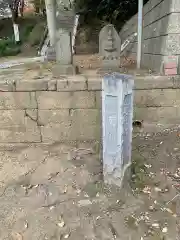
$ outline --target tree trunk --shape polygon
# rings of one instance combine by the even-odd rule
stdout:
[[[20,42],[19,26],[17,22],[18,16],[18,10],[19,8],[20,0],[11,0],[13,1],[9,1],[9,6],[11,10],[12,16],[13,29],[14,33],[15,42],[18,42],[16,43]]]
[[[46,8],[47,23],[48,27],[49,34],[50,40],[50,44],[51,46],[55,46],[56,42],[56,0],[45,0]]]

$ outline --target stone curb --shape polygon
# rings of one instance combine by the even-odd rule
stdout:
[[[47,78],[47,77],[39,79],[15,80],[10,79],[5,81],[0,81],[0,92],[16,92],[14,91],[20,92],[43,91],[56,91],[60,92],[71,91],[102,91],[102,79],[99,75],[95,76],[89,76],[77,75],[75,76],[68,76],[56,79],[57,78]],[[135,85],[134,90],[138,90],[161,89],[180,89],[180,75],[175,76],[135,76]]]

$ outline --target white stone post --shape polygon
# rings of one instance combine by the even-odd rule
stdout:
[[[126,170],[131,164],[131,153],[132,131],[133,105],[133,93],[132,91],[134,82],[132,77],[124,74],[112,73],[113,74],[108,74],[103,77],[102,88],[102,101],[103,137],[103,171],[104,179],[105,183],[110,184],[114,184],[120,187]]]

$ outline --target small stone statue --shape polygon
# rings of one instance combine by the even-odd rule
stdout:
[[[109,24],[102,28],[102,29],[99,36],[99,53],[102,58],[102,67],[100,71],[106,72],[113,71],[119,71],[120,69],[120,54],[121,42],[120,38],[113,25],[111,24]]]

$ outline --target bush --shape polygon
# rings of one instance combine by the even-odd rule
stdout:
[[[28,25],[23,29],[24,30],[20,32],[20,38],[22,42],[25,42],[27,40],[31,33],[34,27],[34,24],[33,23]]]
[[[2,39],[0,41],[0,57],[7,56],[14,56],[20,53],[21,52],[20,48],[21,47],[17,45],[14,40],[13,37],[12,38]]]
[[[92,19],[97,17],[98,18],[109,22],[114,24],[118,27],[121,27],[124,22],[126,21],[136,13],[137,13],[138,9],[138,0],[119,0],[117,3],[117,0],[75,0],[75,8],[77,12],[79,12],[85,16],[86,22],[91,22]],[[144,4],[149,1],[148,0],[144,0]]]

